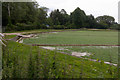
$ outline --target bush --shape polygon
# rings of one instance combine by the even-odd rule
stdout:
[[[40,29],[47,29],[47,26],[45,24],[35,23],[30,23],[29,21],[26,25],[26,23],[16,23],[16,25],[9,24],[5,27],[5,31],[18,31],[27,30]]]
[[[26,30],[30,30],[35,29],[34,25],[30,25],[23,23],[17,23],[16,25],[16,29],[17,31]]]
[[[5,27],[5,31],[14,31],[16,26],[11,24],[9,24]]]
[[[76,25],[72,24],[68,24],[70,25],[67,25],[67,29],[74,29],[75,27],[74,26]]]
[[[37,25],[37,29],[47,29],[47,26],[44,24],[39,24],[41,25]]]
[[[115,24],[111,26],[110,29],[120,30],[120,24]]]
[[[108,29],[109,28],[107,24],[103,23],[97,23],[96,26],[97,29]]]
[[[65,29],[65,26],[63,25],[55,25],[54,24],[53,29]]]
[[[35,27],[33,28],[38,29],[47,29],[47,28],[46,24],[42,24],[38,22],[35,22],[34,25]]]

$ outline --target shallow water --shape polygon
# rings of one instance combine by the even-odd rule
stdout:
[[[90,54],[91,53],[83,52],[84,53],[78,52],[72,52],[72,55],[80,57],[83,56],[89,56]]]

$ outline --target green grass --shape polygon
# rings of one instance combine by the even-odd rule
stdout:
[[[96,31],[86,30],[88,31],[85,30],[81,31],[71,31],[61,32],[55,33],[43,34],[39,34],[37,37],[39,38],[35,38],[25,39],[24,42],[26,44],[99,44],[103,45],[106,44],[113,45],[117,45],[118,43],[118,33],[117,31],[107,30],[100,30]],[[68,53],[77,52],[87,52],[93,54],[89,57],[85,56],[85,57],[94,59],[98,59],[111,62],[114,63],[118,63],[118,47],[108,47],[104,48],[98,47],[80,47],[76,46],[78,47],[68,47],[67,49],[71,51],[69,51],[63,50],[63,51]],[[64,46],[63,48],[65,48]]]
[[[116,44],[117,46],[118,42],[118,32],[116,31],[67,31],[65,32],[52,33],[46,34],[42,34],[38,35],[39,38],[26,39],[25,38],[24,43],[35,44],[112,44],[110,45]]]
[[[3,78],[117,78],[117,67],[112,66],[105,64],[102,62],[100,63],[86,60],[71,56],[56,52],[57,51],[52,51],[39,48],[40,47],[30,46],[26,45],[10,41],[7,43],[7,47],[4,47],[3,58],[3,72],[2,74]]]
[[[5,39],[10,39],[16,37],[16,35],[5,35]]]
[[[95,59],[103,60],[109,62],[116,63],[117,65],[118,61],[118,47],[104,47],[106,48],[102,47],[95,47],[97,46],[93,47],[80,47],[76,46],[78,47],[72,46],[74,47],[69,47],[65,49],[71,50],[66,52],[68,53],[75,52],[86,52],[92,54],[90,56],[86,56],[84,57]]]

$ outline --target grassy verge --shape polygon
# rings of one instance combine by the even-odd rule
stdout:
[[[117,67],[112,66],[104,64],[103,62],[99,63],[98,62],[94,62],[86,60],[71,56],[59,53],[55,51],[45,50],[38,47],[35,47],[22,44],[10,41],[7,43],[7,47],[4,47],[3,50],[3,72],[2,77],[5,78],[116,78],[117,76]]]

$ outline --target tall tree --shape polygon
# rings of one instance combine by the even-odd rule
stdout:
[[[7,25],[9,23],[9,19],[12,23],[13,24],[14,24],[18,22],[24,22],[25,23],[30,22],[34,22],[36,14],[38,4],[37,6],[37,3],[33,2],[26,3],[12,2],[4,2],[2,7],[3,9],[2,8],[3,12],[2,10],[3,14],[3,17],[4,15],[3,19],[5,22],[4,21],[3,25]]]
[[[86,20],[86,16],[85,12],[78,7],[71,13],[72,21],[76,27],[76,28],[80,28],[84,27],[85,22]]]
[[[60,11],[61,15],[61,25],[65,25],[69,20],[69,16],[65,10],[63,9]]]
[[[61,15],[59,9],[55,10],[50,13],[50,18],[51,18],[54,25],[60,25],[60,19]]]
[[[86,23],[86,28],[96,28],[96,21],[93,15],[91,14],[87,16]]]
[[[18,2],[4,2],[2,6],[2,15],[3,17],[2,18],[3,26],[8,26],[5,28],[9,28],[9,31],[11,28],[11,30],[15,29],[13,25],[17,25],[15,24],[20,23],[29,24],[29,26],[31,22],[31,24],[34,23],[36,21],[38,6],[37,2],[32,2],[26,3],[28,2],[24,3],[26,2],[22,3]],[[24,27],[23,24],[22,26]]]
[[[44,8],[46,7],[42,8],[44,7],[38,9],[38,10],[36,22],[37,26],[37,28],[45,28],[47,16],[47,10],[45,10],[49,8]]]

